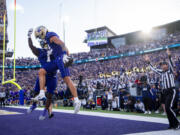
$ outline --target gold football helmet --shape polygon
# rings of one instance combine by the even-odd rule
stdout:
[[[34,35],[35,33],[35,37],[41,39],[45,39],[46,34],[48,30],[47,29],[46,27],[42,26],[38,26],[35,30]]]

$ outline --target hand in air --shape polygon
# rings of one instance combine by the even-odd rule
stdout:
[[[167,50],[168,51],[166,51],[169,57],[170,55],[171,57],[171,53],[168,47]]]
[[[144,58],[146,62],[150,62],[150,59],[148,55],[144,55]]]
[[[30,28],[28,32],[28,36],[30,39],[33,32],[33,28]]]
[[[63,62],[65,67],[67,67],[71,66],[73,62],[73,58],[71,57],[66,54],[63,56]]]

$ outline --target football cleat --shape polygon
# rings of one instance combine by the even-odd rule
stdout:
[[[81,104],[80,100],[76,100],[78,101],[74,101],[74,112],[76,115],[79,111],[81,106]]]
[[[180,125],[178,124],[175,128],[174,126],[174,130],[176,130],[180,129]]]
[[[32,100],[37,101],[39,100],[46,99],[46,98],[44,90],[41,90],[39,94],[34,98],[32,98]]]
[[[45,120],[46,117],[42,115],[40,115],[39,118],[39,120]]]
[[[32,105],[27,111],[28,114],[32,113],[36,108],[37,106],[36,105]]]
[[[48,109],[44,109],[43,112],[43,114],[39,116],[39,120],[44,120],[46,118],[47,110]]]
[[[50,119],[54,117],[54,114],[53,113],[49,115],[49,117]]]

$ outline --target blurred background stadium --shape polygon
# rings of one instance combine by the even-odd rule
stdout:
[[[177,91],[180,91],[180,35],[180,19],[163,25],[153,27],[150,31],[146,32],[142,31],[134,31],[129,33],[121,34],[115,33],[108,26],[103,26],[85,30],[87,36],[82,42],[86,44],[90,48],[88,52],[80,52],[71,54],[75,60],[73,65],[70,69],[72,78],[76,85],[78,90],[79,97],[82,102],[83,109],[99,109],[111,111],[127,111],[136,112],[138,111],[136,105],[143,104],[143,88],[150,88],[148,98],[151,104],[150,106],[146,105],[144,106],[149,110],[142,109],[142,112],[149,111],[159,113],[159,109],[163,113],[161,106],[161,78],[149,69],[143,58],[144,53],[149,55],[153,64],[158,67],[160,62],[167,59],[166,49],[170,48],[172,52],[172,56],[176,66],[176,81]],[[38,60],[35,58],[20,57],[16,59],[16,81],[24,89],[24,105],[30,105],[31,103],[30,99],[33,95],[33,89],[38,71],[40,67]],[[54,99],[54,107],[65,106],[63,107],[72,106],[72,97],[68,89],[61,79],[58,72],[58,85]],[[11,84],[4,85],[0,85],[0,92],[6,92],[5,103],[7,105],[19,105],[19,93],[17,88]],[[13,59],[11,58],[13,55],[13,51],[8,49],[7,45],[9,41],[8,36],[8,32],[6,32],[6,49],[5,72],[5,80],[13,79]],[[3,14],[8,13],[5,0],[1,0],[0,9],[0,74],[2,74],[2,59],[3,37]],[[180,102],[176,106],[179,114],[180,105]],[[6,23],[6,27],[8,27],[8,17],[7,15]],[[39,106],[43,106],[43,103],[39,102]],[[2,80],[2,76],[0,76],[0,80]],[[180,94],[178,99],[180,100]]]

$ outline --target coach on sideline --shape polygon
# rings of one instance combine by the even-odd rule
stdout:
[[[169,63],[165,62],[166,61],[161,62],[160,67],[161,65],[161,69],[158,69],[152,66],[150,62],[150,58],[146,55],[144,58],[145,60],[149,65],[151,69],[152,70],[157,73],[161,76],[162,84],[163,89],[165,94],[165,107],[167,115],[169,122],[169,128],[167,129],[178,129],[180,128],[180,124],[173,109],[173,106],[177,100],[176,101],[177,95],[177,93],[175,87],[175,79],[173,63],[171,59],[171,53],[168,48],[167,51],[168,56],[169,60]]]

